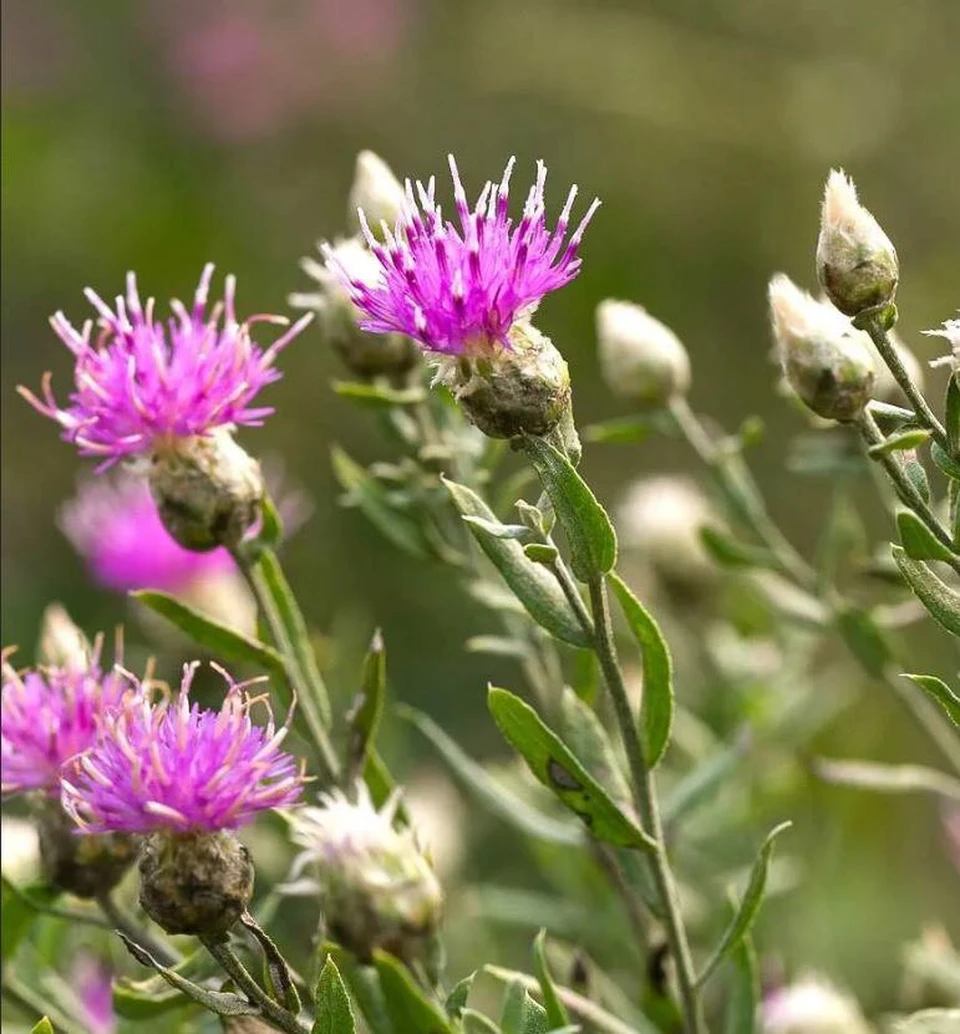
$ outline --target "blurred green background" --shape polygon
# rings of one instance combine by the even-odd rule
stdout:
[[[647,2],[356,0],[144,0],[131,4],[93,0],[3,0],[2,640],[31,650],[43,606],[59,598],[86,629],[109,628],[126,616],[125,602],[92,586],[54,519],[83,465],[55,430],[13,395],[18,382],[36,387],[47,368],[65,396],[71,367],[46,318],[61,307],[74,322],[86,317],[85,284],[111,297],[131,267],[148,295],[188,297],[206,260],[238,275],[241,312],[286,311],[287,292],[308,288],[296,259],[345,229],[345,201],[358,149],[373,148],[402,176],[437,174],[444,193],[447,151],[455,152],[470,194],[518,155],[517,187],[539,156],[547,160],[554,203],[572,181],[604,203],[587,236],[580,279],[544,304],[538,321],[569,358],[581,423],[614,412],[594,362],[593,309],[607,295],[637,300],[679,332],[694,359],[693,402],[733,428],[748,412],[762,415],[769,434],[752,458],[776,516],[803,550],[811,553],[830,495],[827,482],[797,479],[783,464],[787,439],[804,423],[774,392],[764,287],[779,269],[811,289],[821,184],[832,164],[846,168],[900,251],[900,331],[924,360],[942,350],[918,332],[952,315],[960,302],[960,77],[957,73],[960,4],[953,0],[651,0]],[[520,682],[510,664],[466,655],[461,643],[490,619],[466,601],[447,574],[399,557],[361,518],[339,508],[326,455],[335,440],[366,462],[380,455],[371,420],[328,390],[336,360],[309,331],[282,356],[284,379],[266,393],[278,415],[242,439],[252,452],[279,454],[316,503],[312,520],[288,547],[288,569],[314,626],[358,644],[379,623],[389,644],[392,694],[427,710],[479,755],[502,750],[482,702],[486,679]],[[960,899],[935,807],[925,800],[876,798],[811,783],[801,803],[793,849],[807,867],[803,881],[767,915],[763,941],[795,965],[828,969],[879,1008],[893,1004],[900,944],[934,919],[960,933]],[[922,761],[927,748],[882,695],[851,674],[861,713],[841,716],[822,745],[833,754]],[[635,474],[691,466],[679,443],[588,449],[584,467],[607,501]],[[941,636],[927,631],[917,638],[913,670],[956,671]],[[398,751],[414,767],[420,743]],[[889,531],[875,503],[877,533]]]

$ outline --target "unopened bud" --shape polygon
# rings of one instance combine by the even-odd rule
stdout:
[[[855,420],[870,399],[874,390],[875,374],[869,339],[830,305],[819,301],[800,289],[786,275],[778,274],[769,283],[769,296],[772,324],[783,370],[790,387],[813,412],[825,418],[840,421]]]
[[[817,271],[821,284],[834,305],[848,316],[853,316],[866,309],[884,305],[893,300],[898,282],[899,266],[895,248],[872,214],[860,204],[854,183],[841,170],[832,170],[827,180],[822,208],[821,225],[816,254]]]
[[[931,366],[951,365],[954,370],[960,369],[960,319],[948,319],[938,328],[923,331],[924,335],[944,338],[950,346],[951,350],[949,355],[931,361]]]
[[[152,833],[145,840],[139,863],[140,885],[140,903],[149,916],[168,933],[203,935],[216,938],[224,937],[247,909],[252,898],[254,885],[254,867],[248,850],[232,832],[222,831],[188,834],[161,832]]]
[[[4,814],[0,817],[0,868],[4,877],[16,884],[32,882],[36,877],[40,864],[38,832],[34,824],[26,819]]]
[[[854,999],[840,992],[824,979],[814,976],[808,976],[790,985],[777,989],[766,996],[761,1007],[761,1034],[868,1034],[869,1029],[857,1003]]]
[[[689,390],[691,378],[690,361],[683,344],[670,328],[650,315],[638,304],[608,299],[597,306],[596,319],[599,360],[602,374],[610,391],[617,396],[655,407],[663,406],[673,397],[684,394]]]
[[[59,668],[83,671],[89,667],[93,648],[83,632],[76,626],[63,606],[58,603],[52,603],[45,609],[42,621],[38,657],[43,664]]]
[[[41,869],[45,879],[52,885],[81,898],[93,898],[110,890],[117,885],[135,860],[136,846],[132,836],[120,833],[98,834],[79,834],[74,820],[64,812],[58,800],[45,797],[37,801],[35,815],[38,831]]]
[[[372,151],[364,150],[357,155],[354,178],[350,189],[348,203],[348,217],[354,229],[359,229],[358,209],[362,209],[369,225],[377,233],[382,220],[392,229],[399,218],[404,201],[403,187],[386,162]]]
[[[514,324],[509,333],[510,346],[469,356],[445,357],[439,365],[436,380],[449,388],[461,404],[468,419],[489,437],[510,439],[524,434],[540,437],[548,435],[558,427],[571,405],[571,387],[567,363],[549,339],[528,322],[521,321]]]
[[[431,865],[410,829],[394,829],[396,798],[379,810],[373,805],[365,787],[360,787],[356,805],[338,791],[323,798],[323,806],[302,808],[293,815],[293,838],[306,849],[296,864],[299,871],[311,866],[316,874],[325,920],[331,936],[363,960],[369,960],[376,949],[386,950],[407,963],[430,961],[442,910],[442,890]]]
[[[420,359],[420,351],[412,339],[400,333],[375,334],[362,330],[358,325],[362,316],[343,283],[326,265],[311,258],[304,258],[300,265],[318,284],[318,291],[292,294],[288,300],[293,307],[317,312],[319,328],[325,339],[335,350],[351,373],[365,380],[381,376],[398,379],[415,367]],[[329,247],[328,254],[356,281],[371,284],[376,282],[380,274],[380,265],[359,236],[339,240]]]
[[[149,472],[149,485],[160,517],[169,534],[184,548],[204,553],[218,546],[236,547],[259,518],[265,488],[259,464],[240,447],[226,428],[217,428],[206,435],[172,440],[155,451]]]

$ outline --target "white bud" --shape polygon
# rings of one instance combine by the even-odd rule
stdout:
[[[923,331],[924,335],[940,337],[947,341],[951,349],[951,354],[932,361],[931,366],[952,365],[954,370],[960,369],[960,319],[947,319],[939,328]]]
[[[596,311],[596,322],[599,360],[602,374],[608,387],[615,395],[652,406],[662,406],[675,396],[685,394],[690,387],[691,374],[689,358],[683,344],[670,328],[650,315],[639,304],[609,299],[601,302]]]
[[[362,209],[371,228],[378,228],[383,220],[392,229],[399,218],[404,201],[403,187],[386,162],[372,151],[364,150],[357,155],[354,178],[349,194],[348,216],[354,229],[359,229],[357,210]]]
[[[786,275],[778,274],[771,279],[768,291],[772,324],[783,370],[790,387],[813,412],[828,419],[846,421],[855,419],[871,398],[875,380],[875,370],[868,336],[855,328],[844,316],[829,304],[819,301],[800,289]]]
[[[868,1034],[869,1029],[856,1001],[851,997],[839,991],[824,979],[816,976],[807,976],[796,982],[766,995],[761,1010],[761,1034]]]
[[[873,215],[859,203],[854,183],[841,170],[832,170],[826,183],[816,258],[819,279],[829,298],[846,315],[853,316],[865,309],[887,304],[893,300],[898,282],[899,266],[895,248]]]
[[[64,607],[58,603],[51,603],[45,610],[43,615],[38,655],[42,662],[50,666],[80,670],[84,670],[89,667],[92,654],[92,647],[88,639],[72,620]]]
[[[16,884],[28,883],[37,877],[40,865],[39,842],[37,830],[33,823],[23,818],[4,815],[0,819],[2,830],[0,834],[0,867],[4,876]]]

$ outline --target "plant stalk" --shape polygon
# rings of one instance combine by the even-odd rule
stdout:
[[[168,968],[176,966],[182,959],[179,953],[164,940],[154,934],[148,929],[140,925],[137,920],[117,903],[109,891],[97,896],[96,901],[113,929],[117,930],[145,950],[162,965]]]

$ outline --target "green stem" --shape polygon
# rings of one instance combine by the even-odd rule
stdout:
[[[945,429],[930,407],[919,388],[914,382],[895,349],[881,320],[877,313],[864,319],[858,325],[865,329],[880,353],[882,358],[912,406],[917,417],[931,432],[934,438],[949,455],[953,452],[950,448]]]
[[[234,559],[253,594],[270,630],[275,644],[283,657],[289,681],[294,688],[317,752],[322,778],[329,783],[336,783],[340,776],[340,765],[328,734],[325,716],[329,710],[327,694],[314,657],[306,625],[275,554],[269,548],[261,547],[255,559],[242,549],[233,551]]]
[[[210,953],[233,980],[239,990],[245,994],[250,1002],[260,1007],[263,1017],[277,1028],[290,1034],[309,1034],[310,1028],[300,1022],[296,1016],[276,1003],[257,983],[231,948],[224,942],[201,937],[201,941]]]
[[[667,856],[652,772],[647,767],[617,655],[608,600],[602,576],[596,575],[588,583],[596,633],[595,648],[612,700],[631,773],[637,809],[644,829],[658,845],[653,860],[653,874],[664,918],[666,936],[675,963],[687,1034],[706,1034],[707,1029],[697,987],[694,967],[682,919],[678,894]]]
[[[108,891],[96,897],[97,902],[113,929],[117,930],[144,949],[162,965],[169,968],[177,965],[181,960],[180,954],[163,940],[141,925],[117,903]]]

